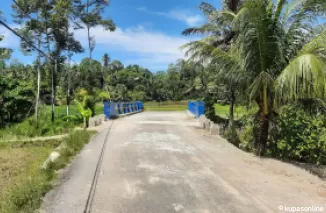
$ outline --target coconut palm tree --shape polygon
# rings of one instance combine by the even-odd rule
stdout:
[[[212,45],[221,47],[224,49],[228,48],[232,39],[234,35],[230,27],[230,23],[228,19],[225,19],[224,14],[219,12],[214,6],[206,2],[202,2],[199,7],[202,11],[208,22],[199,27],[194,27],[185,29],[182,34],[186,36],[195,35],[209,35],[210,39],[211,38]],[[228,11],[235,13],[238,11],[244,0],[223,0],[223,10]]]
[[[223,11],[225,12],[220,12],[214,7],[211,4],[204,2],[201,3],[200,7],[208,22],[197,28],[188,28],[181,33],[186,36],[199,34],[200,35],[208,35],[208,37],[203,40],[204,43],[191,42],[182,48],[190,50],[186,53],[197,57],[192,57],[192,59],[201,64],[205,64],[205,59],[210,57],[203,52],[197,52],[197,54],[194,54],[198,46],[207,44],[214,47],[218,47],[224,51],[228,51],[231,46],[231,42],[236,33],[232,29],[232,19],[228,13],[236,13],[240,8],[244,1],[242,0],[223,0]],[[237,86],[238,82],[233,79],[223,78],[219,75],[214,77],[220,81],[218,82],[224,82],[223,88],[227,88],[229,95],[228,99],[230,100],[229,121],[228,126],[233,128],[234,112],[234,107],[236,100]],[[219,68],[216,70],[222,71],[222,65],[219,65]],[[199,57],[198,53],[206,55],[204,57]],[[211,73],[212,75],[217,74],[215,73]]]
[[[257,104],[259,109],[256,115],[258,127],[255,131],[257,154],[262,154],[266,147],[271,119],[274,117],[275,103],[282,104],[302,99],[319,98],[324,98],[326,93],[326,31],[324,30],[316,36],[311,36],[315,33],[313,21],[316,21],[320,12],[326,11],[325,2],[320,0],[280,0],[276,1],[270,0],[245,0],[240,9],[237,13],[223,10],[218,12],[220,17],[231,22],[230,29],[234,34],[231,43],[232,48],[227,52],[213,45],[210,38],[188,45],[192,46],[193,56],[213,59],[218,64],[224,64],[224,73],[220,72],[224,77],[234,79],[236,75],[242,87],[239,91],[244,95],[248,94],[251,101]]]

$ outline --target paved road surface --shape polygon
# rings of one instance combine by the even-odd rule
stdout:
[[[326,213],[326,186],[325,182],[291,165],[270,159],[262,159],[239,150],[218,136],[210,136],[205,132],[197,128],[197,121],[188,119],[185,113],[155,112],[146,112],[114,121],[111,130],[107,139],[107,143],[92,205],[91,212],[98,213],[166,213],[177,212],[184,213],[257,212],[285,212],[279,210],[279,206],[294,207],[324,206]],[[96,165],[107,130],[104,130],[93,139],[67,170],[62,173],[62,183],[47,195],[42,206],[41,212],[52,213],[83,213]]]

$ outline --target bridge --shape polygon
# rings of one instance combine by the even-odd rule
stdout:
[[[87,212],[102,213],[150,213],[191,212],[202,213],[225,212],[282,212],[283,205],[290,206],[319,206],[324,203],[322,199],[325,188],[321,188],[324,182],[312,175],[292,165],[271,159],[262,159],[240,150],[219,136],[212,136],[206,131],[200,128],[198,120],[189,117],[186,112],[143,112],[115,120],[109,120],[104,125],[103,130],[99,132],[76,158],[69,167],[60,173],[60,184],[47,194],[41,209],[42,213],[83,213]]]

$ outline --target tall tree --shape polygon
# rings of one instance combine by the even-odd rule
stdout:
[[[72,52],[83,52],[82,48],[79,42],[74,39],[73,33],[69,32],[70,23],[72,22],[76,27],[80,24],[76,20],[80,13],[80,8],[79,1],[62,0],[60,1],[52,1],[48,3],[47,7],[44,7],[45,12],[46,16],[49,21],[47,29],[48,29],[50,35],[49,39],[53,44],[53,49],[51,53],[54,59],[54,68],[52,74],[52,121],[54,121],[54,108],[56,100],[56,76],[58,72],[63,70],[65,66],[63,66],[66,58],[63,54],[63,51],[68,51],[68,55],[69,59]],[[69,103],[69,85],[68,84],[67,95],[68,105]],[[50,46],[49,49],[50,52]]]
[[[42,35],[45,31],[44,26],[41,21],[41,12],[40,8],[42,7],[42,1],[21,0],[17,0],[19,1],[14,0],[13,8],[15,13],[13,15],[15,22],[19,24],[24,24],[22,28],[19,32],[24,36],[30,41],[37,44],[38,49],[41,49],[42,41],[43,38]],[[37,70],[37,90],[35,104],[35,118],[38,125],[39,111],[40,96],[41,74],[41,52],[38,51],[37,56],[37,64],[36,62]],[[29,52],[33,51],[27,42],[21,39],[21,45],[23,52],[29,53]]]
[[[108,0],[85,0],[82,4],[83,10],[81,14],[81,19],[82,23],[86,26],[88,42],[89,53],[89,57],[91,65],[91,71],[93,71],[92,60],[92,54],[96,44],[95,37],[91,35],[91,29],[96,27],[98,26],[102,26],[105,30],[114,31],[115,31],[116,27],[115,24],[112,19],[104,19],[102,15],[102,14],[105,10],[105,6],[106,7],[109,5],[110,1]]]
[[[214,47],[217,47],[224,51],[228,51],[231,47],[231,42],[235,35],[235,32],[232,28],[232,19],[228,13],[236,13],[240,9],[242,4],[243,4],[244,0],[223,0],[223,7],[224,13],[219,12],[214,6],[206,2],[201,3],[200,7],[208,22],[197,28],[188,28],[181,33],[186,36],[198,34],[203,35],[209,35],[202,41]],[[229,95],[230,104],[229,113],[229,126],[233,129],[234,111],[234,107],[236,100],[236,95],[238,87],[238,83],[235,78],[233,79],[227,78],[223,78],[218,74],[217,69],[222,70],[222,67],[218,67],[220,68],[215,69],[214,75],[216,80],[219,80],[220,83],[222,79],[224,83],[223,87],[228,89]],[[197,48],[201,41],[197,42],[191,42],[182,47],[189,50],[193,56],[191,59],[197,63],[208,64],[207,60],[205,61],[206,57],[200,57],[199,53],[204,56],[206,52],[198,52],[195,54]]]
[[[101,88],[106,90],[109,94],[109,91],[105,81],[106,80],[106,76],[105,73],[108,72],[109,64],[110,66],[111,59],[107,53],[105,53],[102,58],[102,64],[103,62],[102,70],[101,87]]]

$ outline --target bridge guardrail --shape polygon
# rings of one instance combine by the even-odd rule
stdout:
[[[188,110],[198,118],[202,115],[204,115],[205,111],[205,105],[203,101],[189,101],[188,104]]]
[[[144,109],[143,103],[140,101],[135,101],[131,102],[117,102],[119,103],[111,102],[105,102],[104,105],[104,113],[107,119],[111,119],[117,117],[119,116],[117,115],[121,115],[130,113],[143,111]]]

